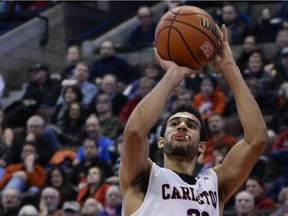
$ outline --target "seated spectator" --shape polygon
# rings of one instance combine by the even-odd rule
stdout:
[[[224,2],[221,8],[221,13],[222,15],[221,20],[218,21],[218,25],[220,26],[225,23],[226,27],[227,27],[229,40],[232,45],[240,44],[244,42],[243,41],[248,32],[250,23],[250,17],[244,13],[240,11],[239,10],[235,4],[230,2]]]
[[[132,31],[130,35],[129,44],[131,48],[137,48],[135,47],[141,48],[149,46],[152,46],[154,43],[155,30],[157,25],[158,24],[153,21],[153,14],[151,10],[148,6],[142,6],[138,9],[137,13],[137,17],[139,21],[139,23]]]
[[[278,196],[278,201],[279,205],[276,211],[272,214],[269,216],[286,216],[288,213],[288,187],[284,187],[280,192]]]
[[[100,93],[108,94],[112,101],[112,115],[116,117],[119,117],[120,112],[123,107],[127,102],[128,101],[128,97],[122,93],[119,89],[118,81],[116,77],[117,76],[115,76],[111,74],[107,74],[106,76],[105,74],[101,82],[101,91]],[[91,104],[90,109],[92,113],[95,112],[96,112],[95,107],[95,99],[94,99]]]
[[[57,99],[59,96],[61,89],[60,81],[56,79],[50,78],[50,73],[48,67],[42,64],[35,64],[29,69],[30,81],[27,86],[21,99],[14,102],[6,107],[4,111],[5,111],[6,120],[8,125],[13,128],[18,127],[24,127],[26,122],[28,118],[35,114],[37,110],[52,109],[56,103]]]
[[[51,114],[49,120],[50,123],[56,125],[62,120],[63,120],[63,117],[64,113],[69,105],[70,104],[74,102],[78,102],[81,103],[83,98],[83,95],[81,89],[76,85],[71,85],[73,86],[68,86],[64,88],[62,95],[63,99],[63,102],[59,104],[56,105]]]
[[[45,216],[49,215],[54,216],[62,216],[62,212],[60,208],[59,207],[60,197],[59,192],[55,189],[51,187],[45,187],[42,191],[40,196],[39,209],[39,216]]]
[[[75,201],[67,201],[63,204],[62,211],[62,216],[81,216],[81,207],[79,203]]]
[[[39,216],[39,213],[37,209],[32,205],[24,205],[20,210],[18,214],[18,216]]]
[[[199,111],[204,119],[207,119],[210,115],[210,114],[214,112],[223,113],[225,108],[226,103],[225,101],[225,97],[224,93],[217,88],[217,80],[211,75],[207,75],[202,79],[201,86],[201,92],[195,95],[194,100],[194,105]]]
[[[117,185],[111,185],[107,190],[105,196],[105,201],[104,210],[100,212],[100,216],[121,216],[122,204],[122,195],[120,189],[121,188]]]
[[[4,160],[6,164],[15,163],[19,163],[21,160],[21,154],[22,144],[26,141],[35,143],[37,155],[38,155],[37,162],[44,167],[46,166],[53,155],[58,148],[57,138],[54,134],[47,130],[45,130],[45,123],[44,119],[39,116],[35,115],[29,118],[26,124],[26,129],[27,129],[26,133],[20,136],[16,137],[14,142],[5,155]]]
[[[278,23],[273,22],[273,19],[271,10],[268,8],[263,8],[260,13],[258,18],[258,22],[251,26],[250,33],[255,36],[260,43],[274,42],[275,41],[277,32],[280,30],[280,24]]]
[[[59,144],[60,142],[63,148],[64,146],[68,147],[72,147],[77,143],[72,142],[71,144],[70,140],[72,140],[77,139],[78,135],[79,134],[83,132],[83,128],[85,123],[87,112],[85,108],[78,102],[73,102],[68,105],[68,106],[64,113],[62,120],[56,125],[50,125],[49,127],[53,129],[57,135],[59,140]]]
[[[255,206],[255,210],[272,210],[276,208],[276,205],[272,199],[270,198],[265,194],[264,193],[264,185],[260,178],[256,177],[250,177],[246,180],[245,185],[245,190],[249,192],[254,196]],[[258,216],[259,216],[263,215],[259,213]]]
[[[1,131],[0,135],[1,139],[6,145],[10,147],[12,145],[14,137],[14,133],[12,129],[13,128],[8,127],[6,122],[5,115],[4,111],[0,108],[0,123]]]
[[[102,204],[98,202],[95,198],[91,197],[92,198],[87,198],[83,205],[81,215],[84,216],[100,216],[99,214],[103,209],[103,208]]]
[[[277,52],[273,55],[273,59],[272,64],[266,66],[267,70],[268,71],[272,73],[273,73],[274,67],[277,67],[277,65],[281,64],[281,53],[283,48],[288,47],[288,29],[280,29],[277,34],[276,37],[275,44],[278,48]]]
[[[243,47],[239,56],[236,61],[237,64],[242,74],[245,68],[246,69],[248,65],[248,61],[250,56],[252,52],[256,51],[257,47],[257,42],[256,37],[251,35],[247,35],[244,40]]]
[[[19,191],[11,188],[1,192],[1,198],[0,215],[3,216],[18,216],[19,208],[20,210],[21,199]]]
[[[76,200],[77,196],[77,191],[71,184],[66,172],[64,170],[61,166],[56,165],[49,169],[48,173],[47,171],[47,176],[45,186],[48,187],[52,187],[58,190],[58,191],[60,195],[60,200],[59,204],[62,206],[65,201],[68,200]]]
[[[68,47],[66,57],[66,67],[62,70],[60,74],[61,78],[62,81],[66,79],[71,79],[73,76],[73,72],[75,68],[77,63],[81,61],[82,56],[81,51],[79,46],[75,45],[72,45]]]
[[[141,78],[139,82],[139,94],[133,98],[130,99],[125,105],[122,109],[119,116],[121,120],[125,125],[127,121],[132,112],[137,105],[153,88],[156,84],[154,80],[148,77],[145,76]]]
[[[80,88],[83,95],[83,97],[82,104],[86,107],[88,107],[90,103],[93,98],[98,92],[98,87],[93,83],[88,82],[89,74],[89,69],[87,64],[83,62],[78,62],[75,67],[73,76],[71,79],[65,80],[62,83],[63,86],[62,91],[64,91],[65,87],[68,85],[78,85]],[[64,99],[62,94],[58,99],[57,104],[62,104]]]
[[[117,55],[114,48],[113,42],[109,40],[106,40],[101,43],[100,52],[99,58],[94,61],[92,66],[90,75],[89,80],[93,83],[99,83],[105,75],[110,74],[114,75],[117,78],[118,82],[123,83],[121,84],[126,85],[134,80],[137,76],[135,70],[125,59],[118,56]]]
[[[106,178],[111,177],[113,174],[112,166],[109,163],[102,159],[98,156],[99,148],[98,144],[96,140],[91,138],[86,138],[83,142],[84,155],[85,159],[81,161],[73,167],[71,172],[70,179],[71,183],[76,187],[79,183],[87,181],[86,180],[86,176],[90,168],[96,166],[103,170],[103,177]]]
[[[77,202],[79,202],[82,206],[88,197],[93,197],[100,202],[104,200],[105,194],[110,185],[107,183],[105,183],[105,178],[103,174],[103,170],[98,167],[94,166],[89,169],[87,177],[87,182],[84,183],[80,186],[79,191],[77,198]]]
[[[286,100],[283,104],[276,108],[276,109],[273,115],[272,114],[272,119],[269,121],[267,125],[270,130],[275,134],[279,133],[283,130],[287,128],[288,128],[288,112],[287,114],[288,106],[288,100]]]
[[[205,164],[207,163],[211,163],[215,162],[215,159],[213,155],[214,148],[219,144],[225,143],[231,148],[236,144],[237,140],[237,138],[225,132],[225,123],[224,119],[221,114],[217,113],[213,113],[209,116],[208,121],[208,125],[209,135],[207,140],[206,149],[203,155],[203,162],[201,162]],[[201,158],[199,158],[198,162],[200,162]]]
[[[96,98],[95,100],[96,114],[98,116],[102,130],[103,134],[109,138],[113,140],[114,140],[123,132],[124,128],[123,124],[122,123],[118,117],[112,116],[112,102],[109,96],[105,94],[99,94]]]
[[[43,187],[46,179],[47,173],[43,167],[36,163],[36,160],[38,156],[36,152],[35,144],[30,142],[24,142],[22,148],[21,155],[22,163],[12,164],[8,165],[5,169],[4,174],[0,181],[0,189],[3,191],[10,188],[14,188],[20,192],[26,191],[33,187],[37,187],[39,190]]]
[[[254,198],[252,194],[250,192],[246,191],[240,191],[240,192],[236,194],[235,201],[235,205],[236,215],[239,216],[256,216],[254,213],[255,204],[254,202]]]

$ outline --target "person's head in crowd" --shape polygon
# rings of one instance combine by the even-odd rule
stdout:
[[[216,78],[215,78],[211,75],[207,75],[203,77],[200,88],[201,88],[201,91],[204,96],[205,97],[206,97],[210,96],[216,87],[217,86],[217,82]]]
[[[271,17],[272,19],[272,14],[270,9],[268,8],[263,8],[260,13],[259,21],[270,21]]]
[[[38,210],[32,205],[24,205],[20,210],[18,214],[18,216],[38,216],[39,214]]]
[[[69,104],[69,103],[74,102],[82,102],[83,96],[83,94],[80,88],[78,87],[80,86],[74,85],[70,85],[72,86],[68,86],[64,88],[63,95],[64,101]]]
[[[98,153],[98,144],[97,140],[96,140],[93,138],[86,138],[85,140],[84,138],[83,144],[84,154],[87,161],[92,160],[96,157],[97,157]]]
[[[116,92],[117,94],[118,86],[118,82],[116,76],[115,76],[111,74],[105,74],[103,78],[101,84],[101,88],[102,92],[110,96],[113,96]]]
[[[215,113],[210,114],[209,118],[208,119],[208,126],[209,132],[213,134],[217,134],[224,130],[225,124],[224,119],[222,115],[222,114],[214,112]]]
[[[143,98],[153,89],[156,84],[155,80],[154,80],[150,78],[145,76],[146,77],[142,77],[139,82],[139,88],[141,97]]]
[[[245,190],[249,192],[255,197],[259,196],[259,195],[263,194],[264,190],[264,185],[262,181],[261,182],[260,178],[251,176],[251,177],[248,178],[245,183]]]
[[[40,200],[40,209],[43,208],[47,209],[47,210],[49,214],[53,214],[53,213],[58,211],[58,207],[60,200],[60,195],[57,189],[51,187],[47,187],[42,190]]]
[[[286,68],[288,68],[288,46],[284,48],[281,50],[281,64]]]
[[[21,201],[20,193],[16,189],[10,188],[5,190],[1,193],[1,203],[3,207],[4,211],[5,212],[9,212],[19,208]]]
[[[153,61],[152,61],[148,63],[147,64],[144,68],[143,75],[150,78],[154,79],[155,81],[159,81],[163,76],[164,73],[163,70],[157,62]]]
[[[67,176],[64,170],[61,166],[56,165],[49,169],[49,170],[47,174],[46,182],[46,186],[52,187],[58,189],[56,188],[61,188],[63,185],[67,184]]]
[[[105,179],[103,171],[98,167],[95,166],[91,167],[88,171],[87,178],[87,182],[89,186],[97,185],[98,186],[102,185]]]
[[[176,95],[177,99],[176,98],[177,104],[176,102],[177,106],[184,105],[189,105],[189,106],[193,105],[193,101],[194,95],[192,91],[188,89],[182,88],[181,88],[177,91]]]
[[[67,52],[67,61],[68,65],[72,65],[77,63],[77,62],[81,60],[81,55],[82,57],[80,47],[76,45],[72,45],[68,47]]]
[[[48,66],[47,66],[43,64],[38,63],[33,65],[29,68],[30,77],[31,81],[37,84],[38,85],[43,85],[45,83],[49,76],[49,70]]]
[[[288,47],[288,30],[284,29],[283,29],[279,30],[279,31],[276,36],[276,43],[281,49],[285,47]]]
[[[102,42],[100,48],[100,57],[103,58],[108,58],[115,55],[115,51],[113,43],[111,40],[106,40]]]
[[[85,116],[86,114],[84,108],[81,104],[80,102],[73,102],[69,104],[66,111],[65,112],[63,116],[63,123],[68,127],[73,123],[75,124],[73,125],[80,127],[78,128],[82,128],[83,125],[85,120]]]
[[[74,77],[77,81],[79,85],[80,84],[88,80],[89,76],[89,68],[87,64],[83,62],[78,62],[76,65],[75,69],[74,70]]]
[[[262,53],[258,51],[253,51],[255,52],[252,52],[249,58],[248,63],[248,68],[250,72],[262,72],[264,65],[264,58]]]
[[[102,132],[101,129],[98,117],[95,115],[93,114],[89,116],[86,120],[85,124],[85,128],[86,134],[89,136],[87,137],[98,139],[101,135]]]
[[[43,133],[45,125],[45,121],[44,120],[41,116],[37,115],[33,115],[35,116],[31,116],[27,121],[26,128],[27,126],[27,133],[29,137],[29,134],[33,134],[31,135],[34,136],[34,140],[29,140],[29,138],[26,138],[27,141],[35,141],[35,139],[39,138]]]
[[[235,198],[235,207],[237,214],[237,216],[251,216],[253,215],[253,211],[255,207],[254,198],[252,194],[250,192],[246,191],[242,191],[238,193]]]
[[[81,215],[84,216],[99,216],[99,214],[103,209],[103,207],[101,203],[96,200],[97,199],[90,197],[92,198],[87,198],[85,201],[83,206],[82,209]]]
[[[24,141],[23,146],[22,144],[21,158],[23,162],[28,156],[33,155],[34,155],[35,158],[39,157],[38,156],[36,152],[36,147],[34,142],[28,141]]]
[[[103,115],[104,117],[104,115],[108,117],[112,115],[112,101],[110,97],[106,94],[99,94],[95,99],[95,103],[96,111],[99,117]]]
[[[222,15],[222,19],[224,23],[224,24],[228,25],[233,23],[237,20],[238,16],[238,10],[235,4],[230,2],[226,2],[222,5],[221,9]]]
[[[113,208],[117,208],[117,207],[121,206],[122,200],[122,195],[120,189],[121,188],[117,185],[111,185],[106,192],[105,199],[105,207]]]
[[[75,201],[65,201],[62,208],[62,216],[80,216],[81,214],[81,207],[79,203]]]
[[[140,25],[143,30],[148,30],[152,24],[153,22],[153,14],[151,10],[148,6],[143,6],[139,7],[139,8],[137,12],[137,17],[139,21],[139,23]]]
[[[246,53],[250,53],[254,51],[255,49],[256,51],[257,45],[257,41],[255,36],[251,35],[247,35],[244,40],[243,45],[243,51]]]
[[[278,201],[280,205],[286,213],[288,210],[288,187],[283,187],[285,188],[282,188],[278,195]]]

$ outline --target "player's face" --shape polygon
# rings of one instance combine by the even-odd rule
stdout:
[[[203,149],[198,149],[203,147],[199,147],[200,133],[201,124],[199,120],[193,115],[189,113],[185,112],[180,112],[170,117],[167,123],[167,126],[165,134],[164,147],[164,152],[166,155],[170,155],[184,157],[192,159],[197,155],[199,151],[205,150]]]

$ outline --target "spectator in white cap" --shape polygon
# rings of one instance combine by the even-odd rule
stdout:
[[[75,201],[67,201],[65,202],[64,203],[62,209],[62,216],[80,216],[81,214],[81,207],[79,203]]]
[[[37,209],[32,205],[26,205],[24,206],[20,209],[20,210],[18,214],[18,216],[38,216],[39,214]]]

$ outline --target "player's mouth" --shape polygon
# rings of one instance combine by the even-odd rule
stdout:
[[[175,140],[189,140],[190,137],[185,133],[176,133],[172,135],[172,138]]]

